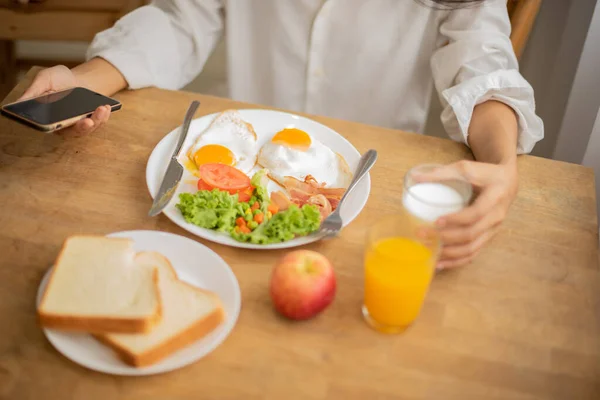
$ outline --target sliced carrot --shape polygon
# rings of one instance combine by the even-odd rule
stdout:
[[[263,222],[264,218],[264,214],[262,213],[256,213],[258,214],[254,215],[254,221],[260,224],[261,223]]]
[[[271,212],[272,215],[276,214],[279,210],[279,207],[273,202],[271,202],[268,207],[268,211]]]
[[[244,218],[242,217],[238,217],[236,220],[236,224],[238,227],[245,226],[246,224],[246,222]]]
[[[251,230],[245,225],[243,226],[238,227],[240,232],[245,233],[251,233]]]
[[[261,205],[257,202],[255,202],[251,207],[251,208],[253,211],[259,208],[260,206]]]
[[[247,202],[250,200],[251,196],[252,195],[246,192],[248,191],[239,191],[238,194],[238,198],[239,202]]]

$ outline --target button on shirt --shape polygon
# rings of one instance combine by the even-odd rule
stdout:
[[[88,50],[87,58],[102,57],[119,69],[132,89],[153,86],[170,89],[182,88],[199,74],[221,35],[226,34],[230,98],[238,100],[421,133],[428,113],[432,86],[436,89],[443,107],[441,118],[448,135],[453,139],[465,143],[474,106],[492,98],[514,108],[519,120],[518,153],[528,153],[543,136],[543,123],[535,113],[534,92],[518,70],[518,65],[509,37],[511,28],[505,0],[487,0],[478,5],[451,10],[427,7],[418,0],[161,0],[137,9],[119,20],[113,27],[97,35]]]

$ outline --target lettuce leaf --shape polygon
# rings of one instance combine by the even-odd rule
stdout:
[[[203,228],[226,232],[231,232],[235,226],[235,221],[237,217],[243,214],[243,207],[238,201],[238,194],[231,195],[227,192],[214,189],[211,191],[203,190],[199,191],[194,194],[188,193],[181,193],[179,196],[179,202],[176,206],[179,210],[186,221]]]
[[[267,175],[268,171],[267,169],[261,169],[254,174],[251,180],[251,184],[255,187],[254,193],[253,193],[260,205],[260,208],[263,213],[266,214],[268,207],[270,203],[270,197],[267,189],[268,179]]]

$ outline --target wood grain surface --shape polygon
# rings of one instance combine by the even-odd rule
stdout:
[[[450,162],[470,156],[465,146],[446,140],[321,117],[313,117],[348,138],[361,153],[375,147],[381,155],[372,172],[372,191],[366,208],[338,239],[306,246],[327,255],[337,268],[338,290],[335,303],[320,316],[304,323],[289,323],[273,312],[267,290],[271,268],[282,253],[234,249],[199,240],[221,255],[231,265],[242,289],[242,312],[233,333],[217,350],[195,364],[169,374],[142,378],[122,378],[89,371],[61,356],[46,340],[35,318],[35,295],[42,276],[53,261],[65,237],[77,233],[105,234],[121,230],[142,229],[167,231],[194,238],[162,216],[147,218],[151,200],[144,181],[147,157],[161,138],[180,124],[191,99],[203,102],[197,116],[233,107],[257,107],[191,93],[148,89],[118,93],[123,106],[100,131],[88,136],[42,134],[0,117],[0,399],[83,399],[87,400],[240,399],[600,399],[600,277],[598,265],[598,230],[592,170],[580,166],[526,156],[519,158],[520,191],[500,234],[470,266],[436,275],[418,323],[400,337],[374,333],[363,321],[360,313],[363,291],[362,253],[364,232],[371,222],[399,209],[402,177],[410,167],[422,162]],[[28,83],[23,81],[8,98],[15,99]]]

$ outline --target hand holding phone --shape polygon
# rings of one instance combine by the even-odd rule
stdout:
[[[5,105],[1,108],[2,113],[23,123],[45,132],[52,132],[75,124],[80,120],[90,117],[99,121],[108,119],[110,112],[121,109],[121,103],[111,98],[82,87],[76,87]],[[90,120],[89,124],[93,125],[95,121]]]
[[[89,74],[91,67],[101,71],[103,66],[100,59],[96,59],[95,65],[88,65],[84,64],[72,70],[63,65],[59,65],[44,69],[37,73],[31,84],[23,94],[16,102],[37,98],[43,95],[51,93],[61,92],[67,89],[81,86],[83,87],[88,86],[89,77],[85,77],[87,72]],[[110,107],[101,106],[92,111],[92,115],[89,119],[84,117],[75,122],[74,129],[80,133],[90,133],[102,126],[109,119],[111,111]],[[111,87],[105,88],[117,92],[120,88]],[[105,76],[101,77],[103,82],[109,79]],[[19,119],[22,122],[30,125],[30,122]],[[63,123],[59,129],[66,127]],[[79,68],[79,73],[75,72]],[[93,61],[86,63],[91,64]]]

